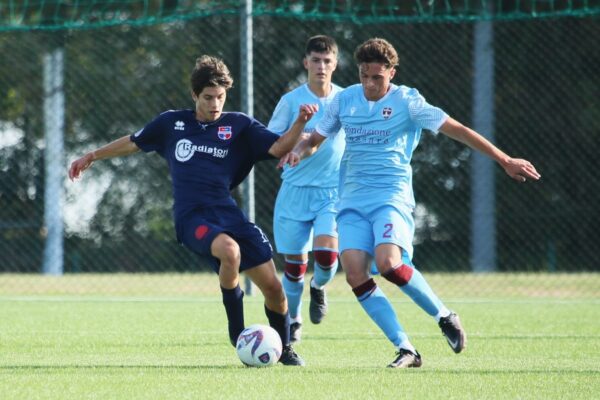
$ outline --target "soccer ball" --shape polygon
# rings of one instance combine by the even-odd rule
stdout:
[[[269,326],[259,324],[255,324],[248,327],[241,332],[237,340],[236,349],[238,356],[244,365],[254,367],[261,367],[272,366],[279,360],[282,350],[282,344],[280,336],[274,329]]]

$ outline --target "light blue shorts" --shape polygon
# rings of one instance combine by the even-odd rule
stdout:
[[[374,256],[376,247],[380,244],[387,243],[393,243],[404,249],[403,254],[411,261],[413,253],[414,222],[411,209],[407,207],[382,206],[367,214],[354,209],[346,209],[340,212],[337,218],[339,237],[339,244],[340,252],[351,249],[364,251]]]
[[[337,188],[300,187],[286,184],[284,180],[277,196],[274,214],[274,235],[277,252],[281,254],[305,254],[312,250],[313,237],[324,235],[337,237],[336,220],[337,211],[335,207],[337,200]]]

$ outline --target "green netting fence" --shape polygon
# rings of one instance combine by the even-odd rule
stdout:
[[[171,217],[171,190],[165,163],[158,155],[141,155],[97,163],[80,182],[70,183],[65,176],[68,164],[79,154],[138,129],[163,110],[192,107],[187,81],[196,56],[208,53],[223,57],[237,81],[228,98],[227,110],[242,109],[241,3],[233,1],[57,1],[7,1],[0,4],[0,271],[6,273],[42,273],[49,234],[45,214],[48,154],[43,105],[57,92],[47,91],[43,80],[54,54],[63,54],[63,85],[54,89],[64,95],[64,149],[61,208],[64,225],[64,273],[154,272],[191,273],[207,270],[197,257],[176,243]],[[596,171],[600,152],[600,54],[598,50],[600,2],[591,1],[253,1],[253,115],[266,124],[280,96],[305,80],[301,53],[307,37],[321,32],[335,37],[340,47],[340,62],[333,80],[343,87],[357,82],[357,71],[351,57],[355,46],[370,37],[386,37],[399,51],[401,61],[395,83],[418,87],[428,100],[469,125],[474,121],[474,85],[477,36],[483,27],[491,28],[493,123],[494,141],[510,154],[531,159],[544,177],[538,184],[517,185],[494,167],[495,270],[499,272],[598,272],[600,180]],[[472,200],[472,152],[445,137],[426,134],[414,157],[417,224],[415,262],[423,271],[450,273],[472,271]],[[272,239],[273,206],[280,179],[273,160],[256,166],[256,221]],[[10,275],[3,276],[4,287],[11,287]]]
[[[458,22],[486,19],[501,20],[527,19],[564,16],[575,17],[598,16],[600,3],[596,0],[447,0],[368,1],[336,0],[272,1],[258,0],[252,2],[252,15],[257,16],[277,16],[302,20],[351,21],[356,24],[375,23]],[[78,0],[8,0],[0,4],[1,30],[12,30],[93,28],[115,25],[152,25],[222,15],[237,15],[244,1],[180,0]]]

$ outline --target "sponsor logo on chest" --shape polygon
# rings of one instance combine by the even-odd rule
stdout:
[[[175,158],[181,162],[185,162],[191,159],[195,152],[204,153],[216,158],[224,159],[228,153],[228,149],[223,149],[215,146],[203,145],[197,145],[193,144],[190,140],[186,139],[181,139],[176,143],[175,150]]]

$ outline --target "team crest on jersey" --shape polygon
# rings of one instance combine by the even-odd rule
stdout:
[[[229,140],[232,136],[232,130],[231,126],[219,126],[218,129],[218,135],[219,139],[224,140]]]
[[[389,119],[392,113],[392,108],[390,107],[384,107],[382,110],[382,114],[384,119]]]

